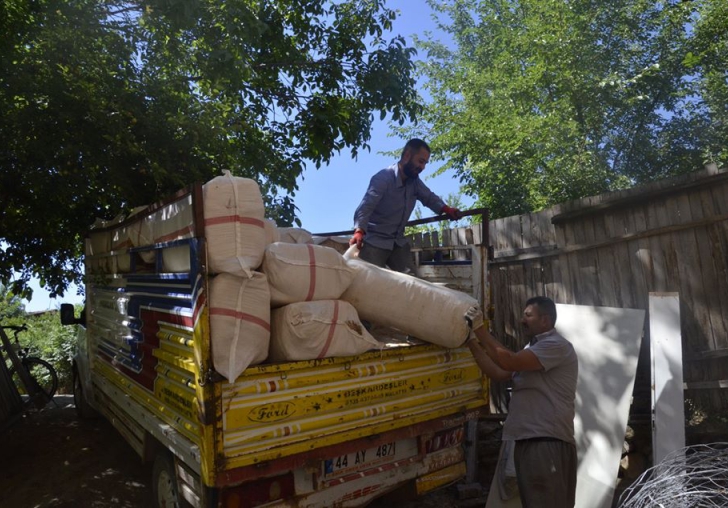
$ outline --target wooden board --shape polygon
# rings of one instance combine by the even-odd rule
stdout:
[[[652,410],[654,415],[653,436],[653,464],[658,464],[670,453],[685,446],[685,425],[683,379],[682,344],[680,328],[680,301],[677,293],[649,293],[649,321],[652,374]]]

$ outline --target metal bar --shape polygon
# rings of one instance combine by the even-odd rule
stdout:
[[[409,221],[405,226],[413,226],[442,221],[450,221],[450,219],[445,213],[437,216]],[[476,208],[461,212],[463,217],[481,215],[485,220],[488,216],[488,208]],[[353,234],[355,230],[342,231],[321,233],[315,233],[314,236],[319,236],[323,237],[332,236],[344,236]]]

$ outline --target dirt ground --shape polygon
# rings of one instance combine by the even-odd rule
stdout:
[[[139,508],[152,507],[151,478],[151,466],[145,464],[106,419],[78,420],[71,395],[57,395],[53,403],[41,411],[28,411],[0,435],[0,508],[107,508]],[[457,487],[453,486],[432,493],[416,501],[397,503],[398,508],[467,508],[485,505],[485,494],[469,499],[459,499]],[[492,475],[490,458],[497,454],[499,436],[493,433],[489,423],[484,430],[481,422],[479,454],[482,459],[478,478],[486,489]],[[380,503],[374,502],[371,508],[386,508]]]
[[[81,420],[77,419],[71,395],[60,395],[43,411],[28,411],[0,436],[0,507],[15,508],[44,508],[49,507],[86,508],[124,507],[135,508],[151,507],[152,496],[150,487],[151,467],[143,465],[137,454],[105,419]]]

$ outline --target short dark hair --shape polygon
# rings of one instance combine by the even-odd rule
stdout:
[[[552,326],[555,326],[557,315],[556,307],[554,301],[547,297],[543,296],[537,296],[531,298],[526,301],[526,306],[533,305],[537,307],[540,314],[546,315],[550,318]]]
[[[429,154],[431,151],[429,145],[424,141],[420,139],[416,138],[412,138],[406,143],[402,152],[401,157],[405,157],[404,156],[408,149],[414,150],[416,152],[425,147]]]

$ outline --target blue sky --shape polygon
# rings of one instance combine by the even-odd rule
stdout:
[[[387,151],[400,152],[406,140],[390,136],[390,130],[387,120],[381,121],[376,114],[370,139],[371,152],[361,151],[355,161],[349,151],[334,156],[329,164],[318,169],[311,165],[298,180],[299,190],[296,194],[295,201],[302,227],[313,233],[347,230],[352,228],[353,214],[363,195],[373,174],[395,162],[397,158],[382,154]],[[401,34],[406,40],[408,46],[414,46],[412,34],[423,36],[425,31],[431,31],[436,38],[443,35],[437,31],[430,7],[423,0],[388,0],[388,7],[399,10],[400,14],[393,24],[392,36]],[[37,280],[33,280],[31,286],[34,292],[32,301],[26,303],[26,310],[30,312],[57,308],[62,303],[81,303],[82,299],[76,295],[76,287],[71,288],[63,298],[50,300],[47,292],[39,287]],[[432,191],[444,198],[459,191],[459,182],[450,172],[430,178],[439,165],[431,162],[421,176]],[[472,199],[463,197],[463,202],[467,205],[472,204]],[[430,210],[424,210],[426,217]],[[417,58],[425,58],[421,53]]]

